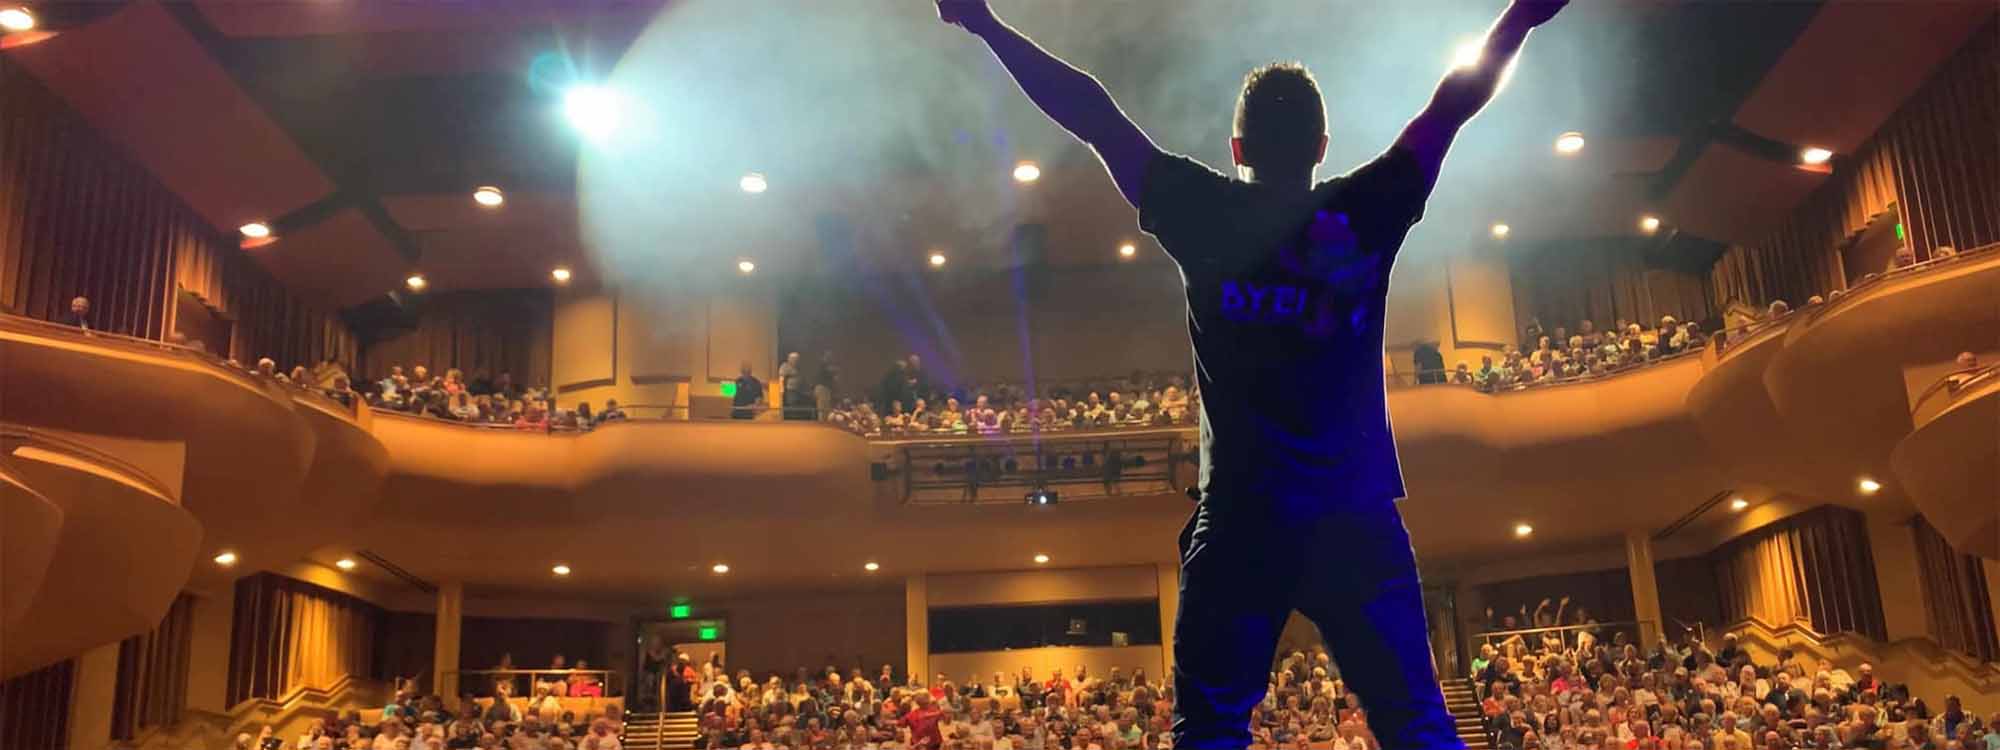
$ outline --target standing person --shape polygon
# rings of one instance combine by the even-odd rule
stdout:
[[[780,383],[783,418],[787,420],[813,420],[813,407],[809,390],[801,369],[801,355],[797,352],[790,352],[780,366],[778,372]]]
[[[944,717],[944,712],[935,705],[931,692],[920,690],[914,695],[915,705],[901,720],[902,725],[908,729],[910,733],[908,745],[911,750],[940,750],[943,743],[943,736],[939,725]]]
[[[1565,0],[1516,0],[1488,32],[1480,59],[1446,75],[1432,99],[1387,152],[1345,176],[1314,184],[1313,175],[1327,144],[1325,108],[1316,83],[1304,66],[1279,64],[1252,70],[1240,94],[1231,145],[1240,178],[1230,179],[1188,158],[1164,152],[1128,119],[1098,80],[1051,55],[995,16],[984,0],[938,0],[939,17],[981,38],[1041,111],[1094,150],[1149,231],[1181,268],[1202,402],[1201,499],[1180,538],[1182,602],[1175,627],[1176,749],[1242,748],[1252,743],[1246,722],[1266,689],[1266,672],[1288,613],[1296,607],[1316,623],[1367,709],[1370,728],[1385,748],[1462,748],[1435,677],[1414,556],[1395,501],[1405,494],[1385,407],[1382,326],[1391,265],[1409,229],[1419,220],[1452,139],[1492,96],[1530,31],[1555,17]]]
[[[734,380],[736,390],[732,400],[732,419],[747,420],[756,419],[757,407],[768,405],[763,382],[753,376],[751,365],[746,362],[741,364],[739,377]]]
[[[812,390],[817,419],[826,422],[831,416],[834,404],[834,395],[837,391],[839,369],[832,351],[825,351],[822,356],[814,385]]]

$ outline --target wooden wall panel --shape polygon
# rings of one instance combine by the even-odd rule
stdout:
[[[671,380],[690,380],[703,369],[707,306],[702,298],[687,289],[656,290],[648,289],[629,289],[619,293],[620,331],[628,375],[634,382],[657,382]]]
[[[558,297],[554,313],[554,345],[553,384],[559,390],[610,382],[615,378],[617,357],[617,300],[612,295]]]

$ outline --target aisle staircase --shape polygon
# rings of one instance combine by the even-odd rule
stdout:
[[[622,746],[628,750],[691,750],[699,733],[699,721],[695,711],[681,712],[651,713],[627,713],[625,720],[625,730]]]
[[[1491,744],[1481,724],[1481,711],[1479,702],[1473,687],[1469,680],[1461,678],[1441,681],[1447,707],[1456,721],[1457,733],[1469,750],[1490,750]]]

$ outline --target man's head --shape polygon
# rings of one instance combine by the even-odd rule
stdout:
[[[739,370],[741,376],[746,377],[752,376],[752,365],[748,362],[741,362]]]
[[[1306,175],[1323,159],[1328,139],[1323,101],[1318,85],[1309,71],[1300,63],[1274,63],[1254,69],[1246,76],[1236,111],[1231,146],[1236,165],[1258,172],[1287,177]]]
[[[77,315],[83,315],[88,313],[90,308],[90,302],[87,297],[80,296],[73,298],[70,302],[70,308],[71,312]]]

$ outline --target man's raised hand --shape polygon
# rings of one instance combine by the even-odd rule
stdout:
[[[1507,13],[1532,28],[1541,25],[1552,19],[1567,5],[1569,0],[1514,0]]]
[[[994,16],[986,0],[937,0],[937,9],[940,19],[949,24],[955,25],[970,31],[976,31],[982,24],[993,20]]]

